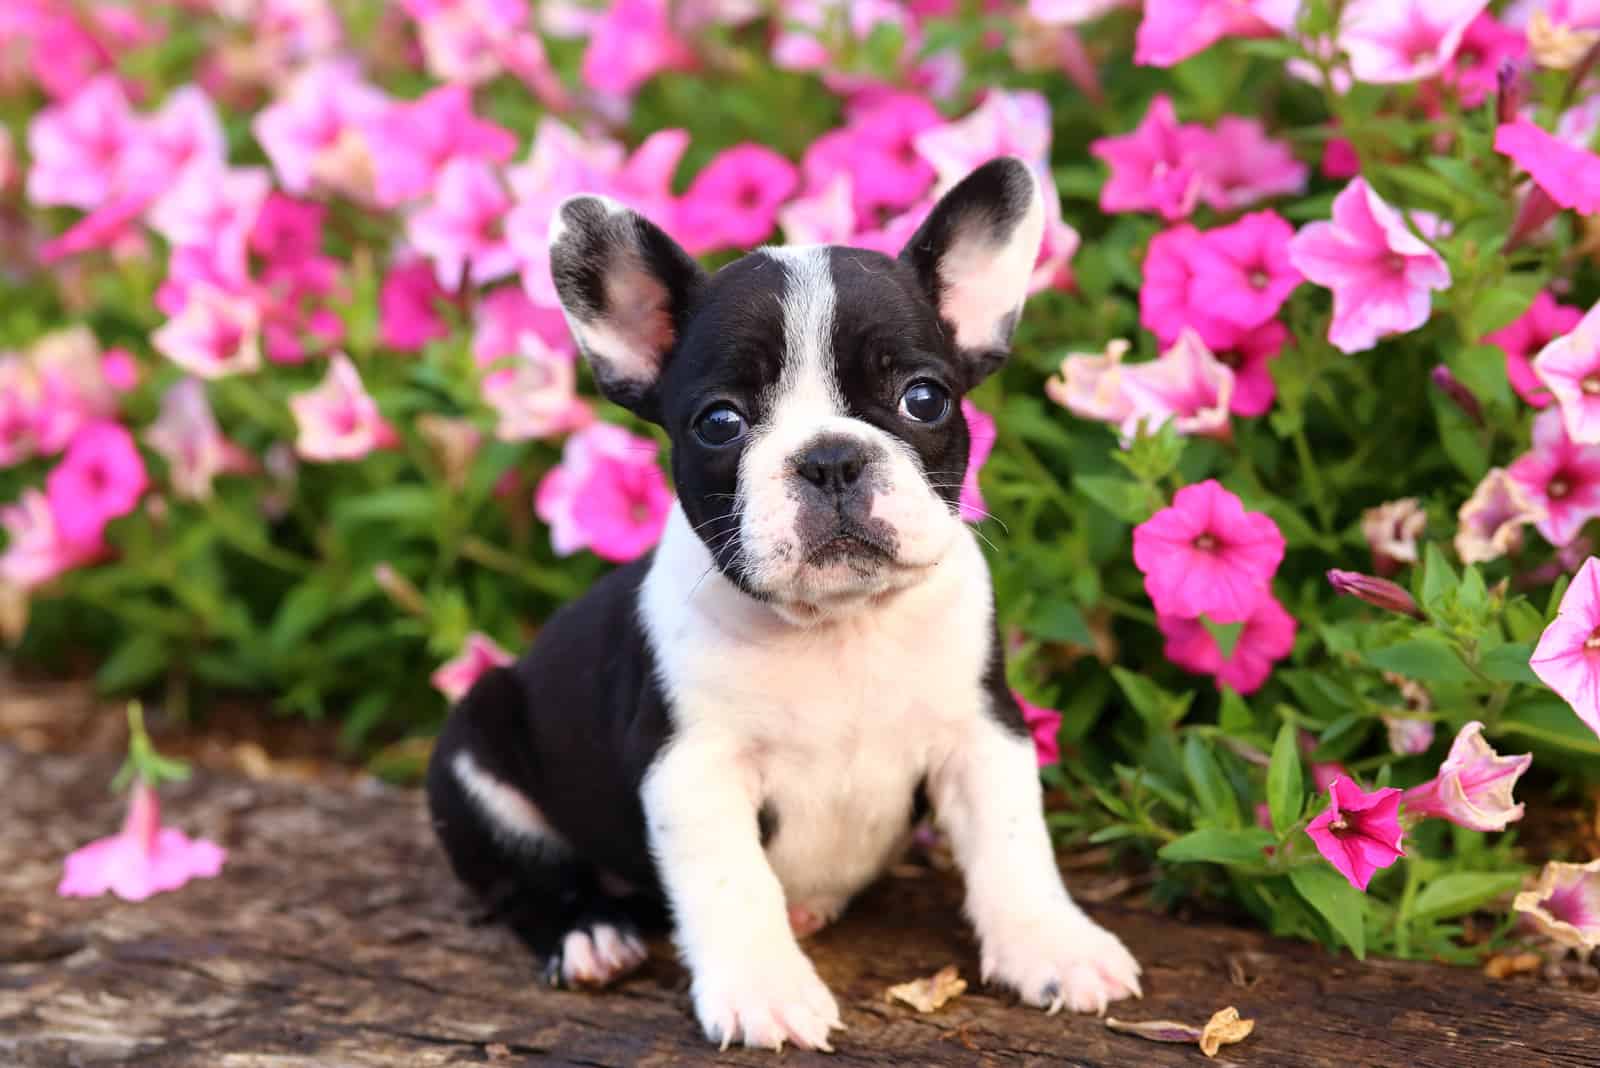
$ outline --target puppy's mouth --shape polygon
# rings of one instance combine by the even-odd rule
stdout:
[[[808,550],[803,558],[806,566],[821,567],[839,563],[861,564],[892,563],[895,559],[895,547],[889,540],[858,524],[849,523],[841,525]]]

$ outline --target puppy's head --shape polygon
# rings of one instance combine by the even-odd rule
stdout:
[[[1042,237],[1043,207],[1038,181],[1021,161],[1000,158],[981,167],[947,193],[897,258],[845,247],[763,248],[709,275],[657,226],[601,197],[581,196],[564,201],[551,228],[551,270],[573,332],[606,396],[665,428],[671,436],[673,473],[682,508],[723,572],[739,586],[797,621],[834,613],[917,581],[942,559],[961,527],[956,508],[970,443],[958,399],[1003,362]]]

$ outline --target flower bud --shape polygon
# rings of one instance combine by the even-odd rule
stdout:
[[[1481,406],[1477,398],[1453,373],[1445,364],[1438,364],[1433,370],[1430,377],[1434,385],[1448,397],[1475,423],[1482,425],[1483,421]]]
[[[1339,593],[1352,596],[1375,606],[1418,619],[1426,619],[1424,614],[1410,593],[1394,582],[1356,572],[1335,569],[1331,569],[1326,573],[1330,585]]]

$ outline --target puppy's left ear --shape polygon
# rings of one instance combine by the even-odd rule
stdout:
[[[1029,280],[1043,240],[1044,204],[1039,182],[1029,167],[1016,157],[1001,157],[979,167],[943,196],[900,254],[900,259],[912,267],[938,312],[969,372],[969,389],[999,367],[1009,351],[1011,337],[1025,301]]]

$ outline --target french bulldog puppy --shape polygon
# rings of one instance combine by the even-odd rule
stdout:
[[[902,852],[915,822],[932,809],[965,876],[967,911],[981,942],[982,973],[1037,1007],[1092,1012],[1139,991],[1139,966],[1118,939],[1087,918],[1065,891],[1044,819],[1033,743],[1006,684],[987,563],[956,509],[970,442],[958,399],[1003,363],[1043,235],[1040,183],[1020,160],[995,159],[949,190],[898,258],[845,247],[761,248],[709,275],[656,225],[604,197],[578,196],[563,202],[550,230],[552,272],[571,327],[604,395],[667,430],[677,499],[658,547],[555,614],[517,664],[486,673],[450,716],[427,773],[433,823],[456,872],[545,962],[545,976],[561,985],[606,985],[646,959],[641,933],[669,924],[692,979],[693,1010],[713,1043],[828,1049],[840,1010],[796,940],[830,922]]]

